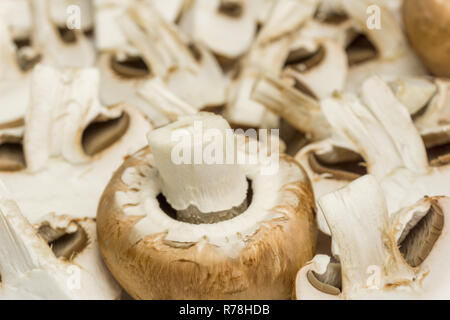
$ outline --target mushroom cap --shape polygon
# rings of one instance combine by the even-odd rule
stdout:
[[[160,190],[148,192],[152,187],[145,183],[154,183],[155,169],[151,167],[151,152],[148,146],[127,159],[114,175],[101,199],[97,216],[97,225],[99,245],[106,264],[116,279],[131,296],[140,299],[286,299],[291,297],[293,284],[297,268],[311,259],[314,252],[317,234],[315,223],[314,203],[310,183],[300,165],[287,155],[281,155],[278,174],[270,176],[253,175],[253,191],[252,202],[246,211],[234,218],[216,223],[196,225],[175,220],[162,211],[156,198]]]
[[[450,61],[449,57],[450,49],[450,2],[441,0],[431,0],[427,1],[419,0],[409,0],[403,2],[403,18],[407,35],[414,49],[422,61],[431,72],[436,75],[450,77]]]

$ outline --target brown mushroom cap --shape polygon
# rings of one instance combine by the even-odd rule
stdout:
[[[403,18],[407,34],[412,45],[421,60],[432,73],[438,76],[450,77],[450,2],[445,0],[408,0],[403,2]]]
[[[290,182],[283,185],[279,191],[277,205],[269,210],[277,213],[277,217],[263,221],[255,228],[255,232],[247,238],[245,245],[235,257],[230,257],[204,237],[199,242],[177,242],[164,239],[168,232],[161,232],[147,235],[138,241],[134,240],[136,223],[145,216],[127,215],[123,206],[118,201],[116,195],[118,191],[126,192],[133,188],[121,180],[126,169],[134,167],[150,166],[146,160],[151,153],[148,146],[127,159],[114,175],[101,198],[97,216],[97,230],[100,249],[106,264],[116,279],[131,296],[138,299],[286,299],[291,298],[296,271],[313,257],[317,234],[315,219],[314,203],[311,186],[302,168],[297,162],[287,155],[280,155],[279,174],[288,174]]]

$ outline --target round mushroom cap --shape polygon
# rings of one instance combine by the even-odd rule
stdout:
[[[412,46],[426,67],[436,76],[450,77],[450,2],[441,0],[409,0],[403,2],[403,19],[408,37]]]
[[[280,154],[278,173],[264,176],[260,171],[248,169],[246,176],[251,181],[250,204],[244,212],[230,219],[210,224],[193,224],[176,220],[162,209],[167,203],[161,200],[161,190],[158,185],[158,171],[151,166],[152,158],[150,148],[146,147],[128,158],[113,176],[101,199],[97,216],[97,227],[99,246],[105,262],[115,278],[132,297],[139,299],[288,299],[292,297],[294,281],[297,270],[313,257],[318,229],[315,223],[315,208],[311,185],[301,166],[289,156]]]

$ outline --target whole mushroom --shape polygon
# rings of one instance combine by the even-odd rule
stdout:
[[[105,261],[112,274],[130,295],[139,299],[286,299],[291,297],[295,268],[304,264],[313,256],[316,239],[313,197],[309,183],[301,167],[289,156],[281,154],[277,171],[264,161],[252,162],[264,146],[253,139],[231,133],[229,124],[221,117],[207,112],[192,116],[183,117],[169,125],[152,131],[148,136],[150,148],[145,148],[128,158],[115,174],[104,192],[98,211],[97,222],[100,248]],[[204,150],[204,160],[208,161],[207,154],[226,155],[227,159],[233,149],[232,162],[199,162],[198,148]],[[196,164],[178,163],[177,156],[192,158]],[[173,137],[181,138],[181,142],[170,141]],[[235,163],[243,157],[252,160]]]
[[[409,0],[403,2],[402,10],[406,33],[412,46],[424,64],[434,75],[445,77],[450,77],[450,61],[449,57],[450,53],[450,2],[443,0]]]

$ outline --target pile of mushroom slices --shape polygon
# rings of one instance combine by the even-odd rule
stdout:
[[[0,0],[0,298],[47,299],[119,299],[124,290],[135,299],[237,299],[420,298],[448,298],[441,271],[446,265],[440,262],[447,235],[445,220],[449,208],[450,186],[450,80],[442,77],[448,76],[448,22],[443,17],[450,7],[433,0],[423,13],[417,0]],[[279,135],[251,137],[247,129],[279,129]],[[443,45],[424,51],[420,44],[438,39]],[[427,30],[417,27],[413,21],[422,21]],[[430,75],[421,61],[438,77]]]

